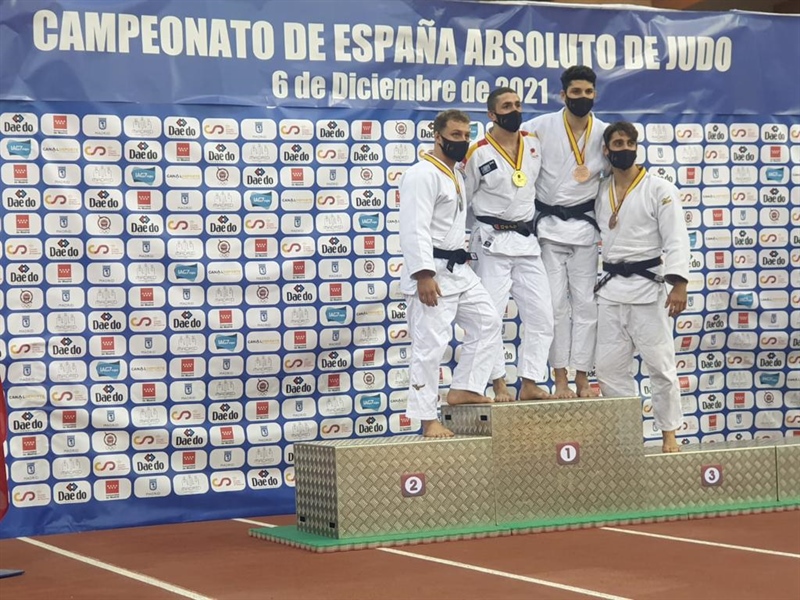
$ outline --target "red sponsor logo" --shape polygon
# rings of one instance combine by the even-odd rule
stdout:
[[[35,436],[26,436],[22,438],[22,448],[23,452],[35,452],[37,449],[37,442]]]
[[[328,374],[328,389],[340,388],[340,376],[339,372],[334,374]]]
[[[294,331],[294,342],[295,346],[302,346],[306,345],[307,341],[307,331]]]
[[[196,464],[196,451],[184,451],[182,455],[182,467],[194,467]]]
[[[697,175],[697,169],[694,167],[687,167],[686,172],[686,176],[688,180],[693,181],[696,179]]]
[[[779,146],[771,146],[770,149],[770,158],[774,160],[780,160],[781,156],[781,147]]]
[[[711,429],[716,429],[718,425],[718,415],[714,414],[710,415],[709,415],[708,421],[709,427]]]
[[[53,115],[53,127],[54,131],[67,131],[68,126],[67,123],[67,115]]]
[[[268,401],[257,401],[256,404],[256,418],[268,418],[270,414],[269,403]]]
[[[292,264],[293,275],[298,276],[305,276],[305,261],[294,261]]]
[[[292,167],[291,170],[291,181],[293,184],[297,183],[302,184],[304,180],[303,171],[302,167]]]
[[[734,392],[734,408],[743,408],[745,404],[745,392]]]
[[[234,441],[234,432],[233,427],[229,426],[225,426],[220,428],[221,440],[224,441]]]
[[[137,205],[139,209],[150,209],[152,205],[152,197],[150,191],[137,191]]]
[[[691,347],[692,341],[690,337],[682,337],[681,340],[681,349],[687,349]]]
[[[688,377],[684,376],[680,376],[679,379],[679,383],[681,391],[687,391],[690,387],[690,382]]]
[[[176,157],[181,158],[190,158],[190,144],[187,142],[178,142],[176,145]]]
[[[725,253],[723,252],[715,252],[714,255],[714,259],[715,265],[724,265],[725,259]]]
[[[364,249],[367,250],[375,250],[375,236],[365,236],[364,239]]]
[[[113,336],[102,336],[101,339],[101,351],[108,351],[113,352],[115,349],[115,341]]]
[[[27,165],[23,164],[15,164],[13,168],[13,175],[15,179],[28,179],[28,169]]]
[[[373,123],[370,121],[364,121],[361,125],[361,135],[365,137],[371,137],[372,133]]]
[[[330,294],[331,298],[341,299],[342,295],[342,283],[330,283]]]
[[[722,223],[724,218],[724,213],[722,209],[713,209],[712,214],[713,222],[716,224]]]
[[[366,365],[370,365],[374,364],[375,356],[375,349],[365,349],[363,355],[363,363]]]
[[[258,254],[266,254],[268,251],[268,239],[264,238],[256,238],[255,241],[255,252]]]
[[[106,496],[118,496],[120,491],[120,484],[119,480],[105,480],[105,488]]]
[[[72,276],[72,264],[57,264],[57,275],[60,280],[71,280]]]
[[[143,383],[142,386],[142,397],[148,399],[154,399],[156,395],[156,383]]]
[[[745,313],[739,313],[738,316],[738,324],[741,326],[749,326],[749,313],[743,312]]]
[[[147,303],[152,304],[154,301],[154,290],[152,287],[140,288],[140,303]]]
[[[400,416],[399,414],[399,421],[400,427],[410,427],[412,426],[412,422],[410,418],[408,418],[405,414],[401,414]]]
[[[182,358],[181,361],[181,374],[194,374],[195,364],[194,358]]]
[[[17,214],[15,219],[16,223],[16,228],[21,232],[28,232],[30,228],[30,216],[27,214]]]
[[[228,325],[232,324],[232,310],[228,309],[224,309],[219,311],[219,318],[220,324],[224,324]]]
[[[66,426],[69,425],[75,425],[77,422],[77,410],[64,410],[62,413],[62,425]]]

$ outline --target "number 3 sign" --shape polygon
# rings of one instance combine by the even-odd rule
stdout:
[[[701,483],[703,487],[708,487],[721,486],[723,479],[723,469],[722,465],[703,465],[701,468]]]

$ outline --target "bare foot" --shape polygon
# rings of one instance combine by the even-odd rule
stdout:
[[[545,390],[539,387],[536,383],[531,380],[522,378],[522,385],[519,396],[521,401],[530,400],[550,399],[554,397]]]
[[[449,405],[472,404],[480,404],[493,403],[492,399],[477,393],[466,390],[460,390],[451,388],[447,395],[447,402]]]
[[[437,420],[422,420],[422,434],[424,437],[439,438],[447,438],[454,437],[454,433],[445,427]]]
[[[555,390],[553,395],[555,398],[562,399],[576,398],[577,396],[573,390],[569,387],[566,368],[555,368]]]
[[[512,402],[514,398],[505,381],[502,377],[493,381],[494,401],[497,402]]]
[[[586,373],[582,371],[577,371],[575,380],[578,397],[584,398],[597,397],[598,395],[589,381]]]
[[[667,453],[676,453],[680,452],[680,446],[676,439],[675,431],[663,431],[662,434],[662,452]]]

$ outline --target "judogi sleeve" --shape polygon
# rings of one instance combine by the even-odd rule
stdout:
[[[473,195],[480,185],[481,179],[477,163],[478,161],[475,156],[475,152],[477,148],[477,144],[472,144],[465,159],[463,172],[465,181],[465,191],[467,203],[471,206]]]
[[[400,195],[400,225],[399,229],[401,246],[404,259],[404,267],[411,276],[425,269],[436,273],[435,263],[433,257],[433,244],[431,234],[434,207],[437,193],[434,178],[423,169],[416,169],[404,175],[399,187]]]
[[[662,187],[656,209],[658,213],[658,225],[664,253],[664,271],[666,282],[675,283],[678,278],[688,281],[689,277],[690,255],[690,248],[688,235],[677,189],[673,185]]]

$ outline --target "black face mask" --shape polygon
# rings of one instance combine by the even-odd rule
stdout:
[[[637,150],[629,150],[619,150],[613,151],[609,150],[608,155],[608,160],[613,167],[623,170],[629,169],[635,162],[637,154]]]
[[[497,125],[503,129],[511,133],[519,131],[522,121],[522,113],[519,111],[513,111],[505,114],[499,114],[495,113]]]
[[[585,117],[592,109],[594,100],[591,98],[582,97],[578,98],[572,98],[567,96],[565,100],[566,106],[571,113],[578,117]]]
[[[442,136],[442,140],[441,147],[444,154],[449,158],[457,162],[461,162],[465,157],[469,148],[469,140],[459,141],[448,140]]]

